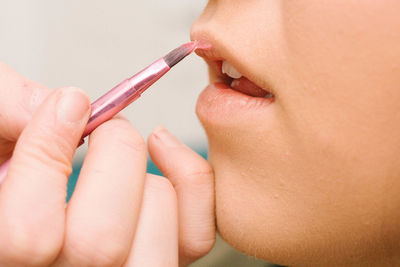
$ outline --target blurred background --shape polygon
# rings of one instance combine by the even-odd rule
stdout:
[[[190,26],[207,4],[207,0],[170,0],[166,1],[148,0],[144,1],[124,0],[115,1],[97,0],[84,1],[72,0],[0,0],[0,61],[4,62],[28,78],[52,88],[58,88],[64,86],[76,86],[86,91],[93,101],[98,97],[124,79],[132,75],[147,65],[181,44],[189,41]],[[207,83],[207,75],[205,63],[197,56],[192,55],[179,64],[132,105],[123,112],[142,134],[145,139],[157,125],[163,125],[181,140],[201,154],[206,157],[207,151],[207,139],[195,115],[195,105],[197,97]],[[217,245],[207,257],[192,265],[197,267],[204,266],[271,266],[266,263],[252,259],[234,250],[218,238]],[[71,193],[82,161],[85,156],[85,146],[79,149],[74,161],[75,166],[74,174],[70,180],[69,194]],[[150,162],[149,167],[150,172],[158,172]]]

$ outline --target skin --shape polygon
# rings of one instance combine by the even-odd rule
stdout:
[[[90,104],[87,95],[81,90],[74,88],[62,88],[54,91],[25,78],[4,64],[0,62],[0,163],[13,156],[7,174],[0,188],[0,266],[186,266],[206,253],[212,248],[215,238],[214,207],[214,188],[212,170],[207,162],[160,126],[148,138],[148,150],[155,163],[168,179],[146,173],[147,150],[144,140],[125,118],[118,116],[100,126],[91,134],[87,153],[75,191],[69,203],[65,204],[67,180],[72,170],[72,158],[90,114]]]
[[[211,164],[215,173],[217,225],[221,234],[232,245],[248,254],[276,263],[298,266],[395,266],[399,264],[399,185],[400,115],[398,111],[400,74],[400,22],[398,1],[390,0],[383,2],[368,0],[356,4],[350,1],[315,1],[213,0],[192,28],[192,38],[219,44],[218,52],[251,80],[275,93],[275,101],[261,112],[241,109],[242,115],[233,123],[221,120],[216,105],[198,105],[197,112],[209,138]],[[116,118],[100,126],[91,136],[88,153],[74,197],[65,209],[65,188],[73,154],[89,114],[87,97],[79,90],[68,88],[53,91],[26,79],[0,63],[0,162],[13,155],[8,175],[0,190],[0,266],[99,266],[122,265],[131,266],[186,265],[207,253],[214,241],[213,206],[213,175],[209,165],[163,129],[158,129],[148,138],[148,149],[153,159],[169,180],[145,174],[146,151],[143,140],[124,118]],[[56,105],[68,93],[75,95],[74,105]],[[73,122],[59,122],[59,106],[64,108],[61,116],[74,116]],[[116,139],[108,138],[111,129]],[[211,72],[212,82],[217,78]]]
[[[400,45],[400,2],[395,0],[381,1],[366,0],[357,2],[344,0],[326,1],[300,0],[294,1],[235,0],[211,0],[200,17],[192,26],[191,38],[216,45],[214,51],[198,54],[207,58],[218,57],[226,59],[252,81],[274,93],[276,99],[268,108],[256,113],[252,109],[244,110],[234,123],[221,119],[217,102],[206,98],[204,93],[200,96],[197,112],[209,139],[209,158],[215,173],[216,187],[216,213],[218,229],[223,238],[243,252],[279,264],[295,266],[395,266],[400,264],[400,186],[400,117]],[[215,73],[210,71],[211,83],[216,80]]]

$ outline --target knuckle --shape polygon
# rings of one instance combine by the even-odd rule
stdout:
[[[119,145],[125,148],[135,154],[139,153],[140,154],[146,154],[146,145],[143,139],[140,136],[139,138],[130,136],[128,135],[119,135],[115,140],[118,144]]]
[[[213,177],[213,170],[210,165],[206,162],[202,162],[200,163],[196,163],[196,166],[194,166],[186,165],[185,169],[183,171],[183,177],[185,177],[186,178],[182,180],[192,184],[203,184],[210,181],[211,177]]]
[[[94,236],[83,234],[78,235],[74,238],[70,239],[67,244],[67,248],[70,253],[68,253],[70,262],[77,266],[120,266],[124,262],[126,257],[128,253],[128,249],[116,240],[110,237],[110,235],[105,235],[100,233]]]
[[[163,177],[154,175],[148,175],[147,178],[147,182],[146,189],[152,193],[153,193],[158,196],[159,199],[165,199],[163,200],[170,199],[174,201],[175,201],[176,197],[176,193],[174,188],[171,182],[167,179]]]
[[[100,126],[96,134],[100,134],[102,136],[107,138],[111,135],[114,136],[113,141],[117,143],[118,147],[123,147],[133,152],[145,154],[146,152],[146,145],[143,138],[141,136],[138,131],[134,129],[130,122],[125,119],[121,117],[117,117],[107,122]]]
[[[23,147],[24,151],[24,156],[44,164],[60,171],[63,173],[69,174],[72,170],[71,163],[72,152],[73,150],[71,145],[63,138],[55,134],[49,138],[47,133],[46,135],[38,133],[39,134],[32,134],[28,140],[24,139],[18,145]]]
[[[209,253],[214,246],[215,242],[215,238],[210,238],[212,239],[196,240],[190,240],[183,242],[183,243],[180,247],[181,254],[190,259],[197,259]]]
[[[21,79],[20,84],[20,88],[24,95],[28,96],[26,98],[25,96],[21,102],[20,102],[18,106],[19,106],[20,110],[24,111],[25,114],[27,118],[29,117],[32,112],[31,107],[31,101],[34,94],[34,91],[32,86],[30,82],[24,79]]]
[[[8,261],[13,262],[17,262],[22,266],[41,266],[46,265],[53,261],[57,255],[61,248],[62,243],[62,239],[58,237],[42,235],[38,239],[37,236],[38,236],[36,232],[27,231],[26,229],[22,230],[21,229],[13,231],[9,231],[7,235],[8,237],[6,241],[8,249],[2,251],[2,258]]]

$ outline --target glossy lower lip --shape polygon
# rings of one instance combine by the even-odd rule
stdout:
[[[221,125],[227,125],[245,123],[254,120],[255,116],[257,117],[262,116],[271,109],[274,100],[265,98],[255,97],[249,96],[232,89],[224,83],[215,83],[206,87],[200,95],[198,99],[196,108],[197,114],[203,123],[214,125],[216,124]]]

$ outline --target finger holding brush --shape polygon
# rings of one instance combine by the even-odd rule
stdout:
[[[206,49],[209,46],[194,41],[180,46],[161,58],[130,78],[123,81],[97,100],[91,105],[91,114],[84,131],[82,135],[82,140],[79,144],[80,146],[83,142],[83,138],[87,136],[97,127],[114,116],[119,112],[141,96],[141,94],[165,74],[174,66],[198,48]],[[6,160],[0,167],[0,183],[5,179],[10,160]]]
[[[21,114],[13,118],[8,115],[0,122],[0,133],[3,162],[15,146],[6,177],[0,188],[0,265],[9,266],[84,266],[88,265],[139,266],[146,262],[161,266],[184,266],[207,253],[212,247],[215,240],[213,179],[207,162],[170,135],[156,131],[152,136],[151,150],[155,162],[169,179],[146,174],[146,149],[143,139],[127,120],[120,116],[110,119],[118,112],[113,103],[128,105],[131,101],[121,101],[116,90],[90,105],[86,94],[77,88],[64,88],[53,91],[28,81],[7,67],[4,75],[0,75],[0,93],[14,87],[15,99],[8,99],[24,109]],[[72,170],[72,158],[76,148],[86,133],[91,135],[87,154],[75,192],[67,206],[65,204],[67,180]],[[133,88],[133,100],[146,89],[147,83],[134,87],[140,82],[130,83],[135,77],[141,77],[142,72],[115,87],[125,89]],[[163,61],[176,64],[180,57],[164,57]],[[8,108],[14,105],[2,105],[4,114],[13,114]],[[204,226],[197,233],[196,223],[197,218]],[[98,125],[89,131],[90,118]],[[152,72],[150,83],[160,77]],[[198,198],[198,203],[191,210],[188,206],[194,204],[194,198]],[[4,81],[2,77],[16,77],[11,81]],[[146,68],[143,73],[149,73],[155,68]],[[189,164],[179,165],[183,158]],[[196,186],[200,180],[205,186]],[[189,233],[196,233],[192,239]]]

